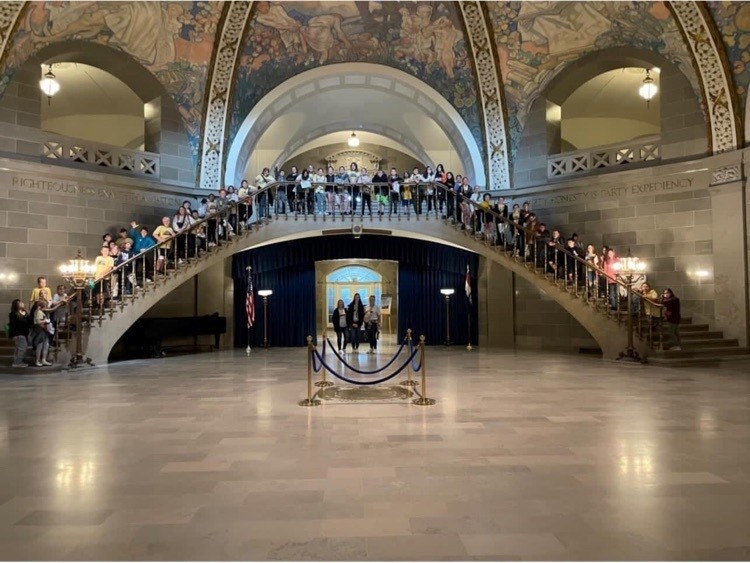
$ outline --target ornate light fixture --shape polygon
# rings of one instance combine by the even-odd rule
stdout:
[[[618,275],[626,285],[627,289],[627,318],[628,340],[627,348],[619,354],[618,360],[623,360],[640,363],[642,360],[633,343],[633,322],[632,299],[632,290],[633,282],[635,277],[644,273],[648,266],[638,258],[631,255],[630,249],[628,249],[627,256],[620,258],[613,266]]]
[[[48,71],[44,75],[44,77],[40,80],[39,84],[40,88],[44,94],[48,97],[48,106],[51,102],[51,97],[58,93],[60,89],[60,85],[52,71],[52,67],[51,63],[48,67]]]
[[[65,279],[71,283],[76,291],[75,310],[76,352],[71,358],[68,367],[72,369],[76,368],[83,364],[93,365],[92,359],[84,355],[82,341],[82,333],[83,329],[82,324],[83,291],[87,284],[94,279],[95,267],[88,260],[84,259],[79,248],[76,258],[70,260],[68,264],[64,264],[59,267],[59,270]]]
[[[357,134],[353,131],[347,142],[348,146],[354,148],[359,146],[360,145],[360,141],[356,135]]]
[[[647,101],[647,105],[650,105],[650,101],[654,98],[658,91],[658,88],[654,82],[650,75],[650,69],[646,69],[646,76],[638,92],[641,97]]]

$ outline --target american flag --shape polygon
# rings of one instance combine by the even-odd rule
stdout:
[[[253,326],[255,318],[255,308],[252,275],[248,269],[246,300],[245,306],[247,317],[247,327],[250,328]]]
[[[466,267],[465,284],[465,290],[466,294],[469,304],[472,304],[471,285],[470,269],[468,263]]]

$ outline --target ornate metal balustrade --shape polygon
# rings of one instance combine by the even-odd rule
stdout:
[[[85,140],[55,135],[45,135],[42,141],[42,160],[61,161],[89,165],[93,167],[101,167],[132,175],[156,179],[160,179],[160,155],[148,152],[131,150]]]
[[[660,160],[660,136],[652,136],[628,143],[597,147],[584,151],[571,152],[554,155],[548,158],[547,167],[547,175],[549,179],[587,173],[602,169],[638,163]]]

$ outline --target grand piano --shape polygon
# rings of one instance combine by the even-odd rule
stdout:
[[[163,341],[168,339],[187,338],[192,338],[191,346],[194,352],[198,350],[197,340],[199,336],[208,335],[214,336],[214,348],[218,349],[221,335],[226,333],[227,319],[216,314],[195,317],[154,318],[142,318],[135,322],[125,334],[122,340],[126,354],[130,357],[133,353],[139,357],[158,357],[164,355]]]

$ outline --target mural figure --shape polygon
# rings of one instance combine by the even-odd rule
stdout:
[[[518,18],[518,27],[524,40],[532,41],[540,45],[546,45],[549,55],[559,55],[583,49],[611,27],[612,22],[597,11],[602,6],[596,6],[599,2],[522,2]]]

